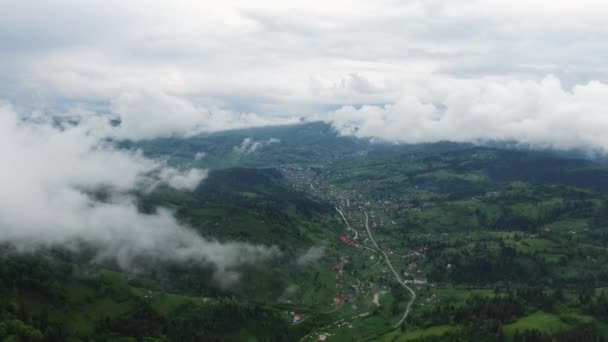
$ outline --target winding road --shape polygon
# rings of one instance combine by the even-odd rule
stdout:
[[[406,284],[402,280],[394,268],[387,255],[379,246],[374,239],[369,228],[369,220],[367,212],[364,212],[366,220],[365,225],[369,237],[376,249],[361,245],[368,250],[381,253],[384,257],[389,267],[399,283],[411,293],[411,297],[407,305],[405,312],[399,322],[394,325],[394,328],[398,328],[406,319],[411,311],[411,308],[416,298],[416,293]],[[345,318],[341,319],[309,333],[300,339],[300,341],[308,339],[312,334],[328,329],[337,324],[342,323],[354,318],[360,318],[368,316],[372,313],[372,311],[368,311]],[[347,230],[351,230],[355,232],[355,241],[358,237],[358,231],[351,227],[343,212],[336,206],[336,211],[340,214],[347,227]],[[373,301],[375,305],[379,305],[379,297],[381,293],[375,293]]]
[[[407,305],[404,313],[400,321],[395,324],[394,327],[395,328],[399,327],[405,320],[408,316],[411,311],[411,307],[416,299],[416,294],[401,278],[398,273],[394,268],[388,256],[379,246],[376,242],[369,228],[369,220],[367,212],[364,212],[365,216],[365,225],[368,235],[372,242],[379,252],[383,254],[387,264],[397,280],[400,284],[410,292],[411,296],[410,300]]]
[[[358,238],[358,231],[352,228],[346,218],[342,211],[337,207],[335,209],[338,211],[345,223],[347,227],[347,230],[354,231],[355,235],[353,240],[357,240]]]

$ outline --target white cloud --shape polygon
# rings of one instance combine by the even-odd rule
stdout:
[[[240,154],[249,154],[253,153],[259,149],[262,145],[262,143],[260,142],[256,142],[251,138],[245,138],[241,143],[240,145],[234,147],[235,152],[236,152]]]
[[[236,113],[231,111],[214,108],[210,109],[202,106],[198,106],[185,98],[170,95],[161,91],[144,91],[123,93],[113,101],[112,111],[122,121],[115,134],[117,138],[138,140],[145,139],[151,139],[159,137],[188,136],[203,132],[210,132],[247,127],[263,126],[271,124],[279,125],[298,122],[299,118],[289,117],[263,117],[253,113]]]
[[[604,133],[608,127],[608,117],[605,112],[608,107],[608,85],[598,82],[575,86],[571,91],[566,91],[556,77],[549,76],[538,82],[525,81],[465,80],[442,82],[440,87],[433,83],[404,95],[397,103],[383,106],[344,107],[329,114],[328,119],[340,133],[365,138],[378,138],[390,141],[411,143],[430,142],[444,140],[463,142],[473,142],[493,140],[514,141],[538,147],[549,147],[561,149],[586,148],[608,150],[608,138]]]
[[[41,107],[55,99],[79,101],[110,101],[149,88],[202,103],[207,107],[227,108],[236,112],[254,112],[277,115],[299,114],[343,104],[390,103],[397,101],[401,83],[439,74],[465,78],[487,76],[538,79],[549,73],[555,74],[569,85],[595,79],[606,82],[608,70],[604,64],[608,51],[601,42],[606,40],[608,5],[600,0],[573,1],[477,0],[450,1],[444,0],[370,1],[289,1],[259,1],[255,3],[233,0],[218,3],[182,0],[175,2],[151,0],[145,3],[91,0],[85,4],[68,0],[55,0],[43,3],[26,0],[4,4],[0,16],[0,41],[3,47],[3,75],[18,82],[3,82],[0,95],[31,98],[34,92]],[[175,102],[186,117],[191,118],[191,108]]]
[[[207,172],[202,170],[196,169],[191,169],[186,172],[181,171],[174,168],[168,167],[164,167],[159,174],[161,181],[165,183],[171,187],[180,190],[194,190],[206,176]]]
[[[206,155],[206,153],[201,151],[202,152],[197,152],[194,157],[194,159],[198,161],[203,159]]]
[[[326,252],[326,251],[325,247],[313,246],[307,250],[307,251],[300,255],[298,257],[296,260],[296,264],[301,265],[301,266],[310,264],[316,262],[320,259],[325,256]]]
[[[118,133],[119,137],[133,139],[141,139],[177,135],[186,135],[195,133],[208,119],[208,113],[198,110],[187,100],[165,94],[159,91],[140,92],[122,93],[113,103],[112,109],[121,119],[120,129]]]
[[[112,129],[106,120],[98,116],[85,117],[78,126],[69,125],[59,128],[45,121],[45,116],[19,117],[9,105],[2,105],[0,109],[0,196],[0,242],[11,242],[22,250],[32,250],[40,247],[61,246],[72,248],[85,244],[98,250],[97,257],[102,260],[113,260],[125,268],[134,267],[137,259],[143,257],[152,261],[189,261],[213,266],[220,272],[232,272],[234,267],[274,256],[278,253],[277,249],[234,242],[222,243],[204,238],[177,221],[170,211],[160,209],[155,214],[143,214],[138,211],[132,192],[163,182],[178,189],[193,189],[205,175],[205,171],[193,169],[183,172],[167,167],[164,163],[143,157],[141,153],[117,149],[105,141]],[[100,190],[106,195],[100,200],[96,195]]]
[[[254,153],[263,147],[271,145],[280,143],[280,139],[274,138],[270,138],[266,141],[256,141],[248,137],[249,138],[244,138],[240,145],[234,147],[234,151],[240,154],[245,154],[245,155]]]

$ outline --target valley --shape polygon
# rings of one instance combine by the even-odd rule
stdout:
[[[448,143],[408,146],[372,144],[333,135],[318,124],[231,132],[213,137],[216,150],[229,154],[212,167],[207,178],[192,192],[160,186],[153,191],[138,194],[138,208],[143,213],[155,213],[160,207],[174,211],[176,218],[202,236],[226,242],[254,243],[276,252],[269,260],[244,264],[225,271],[203,264],[170,262],[151,264],[141,259],[136,270],[126,270],[112,263],[96,262],[94,246],[78,253],[60,249],[49,249],[30,254],[17,253],[10,245],[1,246],[0,283],[3,323],[0,333],[50,340],[84,340],[94,335],[102,339],[181,340],[390,341],[476,340],[493,341],[556,341],[580,338],[599,341],[608,335],[608,272],[601,266],[608,261],[608,222],[607,169],[602,163],[544,152],[522,151]],[[199,161],[194,156],[207,144],[205,136],[178,142],[181,147],[167,157],[177,167]],[[279,135],[281,141],[236,159],[233,147],[254,132],[259,141],[268,141]],[[304,147],[298,141],[320,139],[341,153]],[[138,146],[148,155],[160,154],[156,141]]]
[[[147,1],[0,0],[0,223],[0,342],[608,342],[608,102],[607,58],[608,1],[535,0],[265,1]]]

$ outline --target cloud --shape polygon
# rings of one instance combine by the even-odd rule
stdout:
[[[206,153],[201,151],[202,152],[198,152],[194,155],[194,159],[198,161],[203,159],[206,155]]]
[[[328,119],[341,134],[407,143],[431,142],[445,140],[461,142],[514,141],[536,147],[564,149],[593,149],[608,150],[608,138],[604,133],[608,127],[608,117],[605,112],[608,107],[608,85],[595,81],[582,85],[575,86],[568,92],[556,77],[549,76],[538,82],[529,81],[461,80],[443,83],[439,86],[431,84],[408,93],[395,103],[381,106],[364,106],[357,108],[346,106],[328,114]]]
[[[116,115],[123,121],[115,136],[126,139],[151,139],[156,137],[183,136],[234,128],[298,122],[300,117],[314,117],[343,107],[341,116],[359,116],[367,113],[374,118],[367,120],[362,135],[387,137],[392,140],[402,140],[396,126],[381,134],[370,127],[384,123],[379,114],[395,117],[391,112],[421,110],[420,122],[437,130],[439,137],[453,136],[457,139],[516,138],[542,145],[548,133],[520,124],[509,124],[494,137],[445,131],[440,125],[428,123],[428,115],[442,115],[426,105],[453,102],[449,111],[456,112],[454,100],[435,92],[460,93],[473,103],[472,95],[487,103],[489,95],[482,91],[484,83],[523,89],[516,96],[534,96],[535,87],[526,84],[542,84],[547,74],[560,80],[564,94],[594,82],[608,83],[608,47],[603,43],[608,37],[608,3],[595,0],[572,1],[514,0],[470,0],[344,1],[290,1],[262,0],[255,3],[239,0],[217,2],[181,0],[177,3],[157,0],[146,1],[146,7],[134,2],[90,0],[86,4],[68,0],[55,0],[42,4],[28,0],[5,3],[0,15],[1,97],[29,110],[60,111],[77,104],[89,110]],[[599,138],[586,139],[588,125],[576,123],[573,127],[585,126],[574,138],[564,135],[562,144],[552,138],[549,144],[557,146],[598,145]],[[423,126],[420,139],[415,139],[416,132],[408,131],[408,141],[428,140],[434,134]],[[584,98],[576,96],[577,106],[584,107]],[[567,96],[561,96],[562,104],[570,103]],[[461,86],[471,91],[454,90]],[[534,133],[545,138],[533,139]],[[338,122],[341,132],[347,129]]]
[[[278,249],[237,242],[222,243],[201,237],[195,232],[177,221],[170,211],[160,208],[156,213],[145,214],[138,211],[133,193],[161,183],[180,189],[193,189],[205,175],[204,171],[195,169],[183,171],[167,167],[163,162],[145,158],[138,152],[116,149],[107,139],[113,129],[106,119],[100,116],[81,117],[83,121],[76,125],[50,123],[45,115],[22,117],[7,105],[1,105],[0,110],[0,201],[0,241],[14,244],[19,250],[30,251],[46,247],[59,246],[76,249],[83,245],[94,249],[98,260],[113,261],[127,270],[137,266],[139,259],[151,262],[192,262],[213,267],[220,273],[230,274],[238,266],[271,258],[279,253]]]
[[[247,127],[288,124],[298,122],[298,118],[291,117],[285,118],[262,117],[254,113],[237,113],[216,108],[208,108],[196,105],[187,99],[156,90],[140,91],[123,93],[112,102],[112,111],[120,120],[120,124],[115,133],[116,138],[137,140],[171,136],[184,137],[191,136],[203,132],[212,132]]]
[[[199,185],[202,179],[206,178],[207,172],[202,170],[196,169],[191,169],[186,172],[181,171],[174,168],[168,167],[164,167],[159,174],[161,182],[165,183],[171,187],[180,190],[188,190],[192,191]]]
[[[255,141],[251,138],[247,137],[249,138],[244,138],[240,145],[234,147],[234,151],[239,154],[243,154],[245,155],[254,153],[263,147],[271,145],[280,143],[280,139],[274,138],[270,138],[266,141]]]
[[[253,153],[263,146],[261,142],[256,142],[251,138],[245,138],[241,143],[240,145],[234,147],[235,152],[239,154],[249,154]]]
[[[118,137],[132,139],[145,139],[177,135],[193,135],[209,118],[208,113],[197,109],[187,100],[172,96],[160,91],[139,91],[123,93],[113,100],[112,111],[118,115],[121,121],[118,133]]]
[[[310,264],[315,262],[322,258],[324,256],[325,256],[326,251],[325,247],[311,246],[306,252],[297,257],[296,263],[301,266]]]

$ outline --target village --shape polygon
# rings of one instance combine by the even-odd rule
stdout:
[[[399,200],[394,198],[378,200],[367,199],[357,188],[342,188],[329,181],[328,172],[322,168],[293,165],[284,165],[280,169],[284,176],[289,179],[294,188],[328,200],[336,205],[336,219],[343,223],[344,230],[339,236],[339,244],[347,248],[331,268],[336,275],[335,292],[332,303],[336,310],[346,305],[350,305],[350,309],[359,309],[365,312],[354,315],[353,319],[366,316],[381,308],[382,298],[396,289],[390,285],[395,279],[391,274],[391,269],[395,272],[399,283],[406,288],[395,290],[403,293],[408,286],[434,286],[428,283],[424,269],[424,259],[431,249],[423,244],[413,249],[402,249],[386,243],[383,232],[387,229],[399,229],[399,223],[390,217],[396,212],[419,211],[429,205],[403,197]],[[352,258],[367,260],[371,264],[362,271],[353,266]],[[351,320],[346,319],[339,322],[339,327],[347,329],[352,328]],[[404,308],[405,304],[392,301],[391,312]],[[434,295],[423,300],[420,304],[438,302],[439,298]],[[404,320],[413,304],[413,299],[410,300],[400,322]],[[375,239],[383,245],[380,251],[370,233],[377,235]],[[302,317],[293,315],[294,323],[299,322]],[[415,298],[414,291],[410,289],[410,298]],[[386,264],[390,260],[391,265]]]

